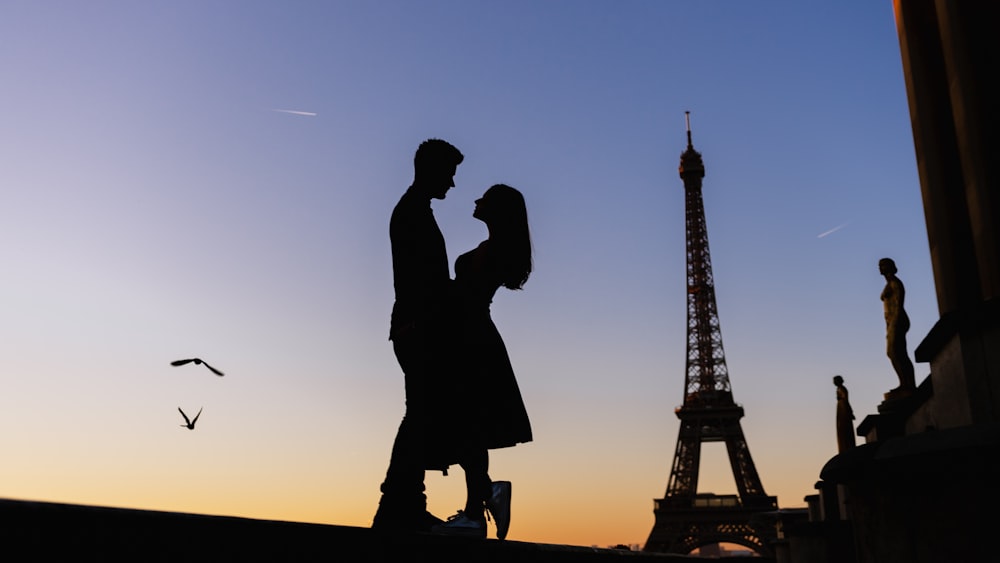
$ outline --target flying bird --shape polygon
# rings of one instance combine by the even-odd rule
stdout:
[[[193,358],[189,359],[178,360],[171,362],[171,366],[181,366],[190,363],[199,364],[203,365],[218,376],[223,376],[224,373],[211,366],[202,360],[198,358]]]
[[[199,418],[203,408],[204,407],[200,408],[197,414],[193,420],[188,418],[188,417],[180,407],[178,407],[178,410],[182,415],[186,423],[180,426],[193,430],[198,419]]]

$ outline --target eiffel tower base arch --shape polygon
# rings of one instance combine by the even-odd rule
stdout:
[[[764,557],[774,558],[772,543],[777,540],[775,526],[757,515],[776,510],[776,497],[764,497],[755,502],[760,507],[750,508],[741,505],[736,495],[717,495],[705,493],[696,495],[693,499],[654,499],[655,523],[643,551],[652,552],[687,554],[698,547],[718,543],[731,543],[741,545]]]

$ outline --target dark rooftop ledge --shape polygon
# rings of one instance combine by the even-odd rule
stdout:
[[[629,561],[666,562],[692,560],[686,556],[573,546],[447,537],[424,534],[385,534],[366,528],[79,505],[0,499],[0,535],[3,539],[2,553],[19,553],[31,560],[167,561],[188,563],[192,561],[330,561],[349,563],[388,562],[392,561],[448,563],[493,562],[577,562],[596,563]]]
[[[931,362],[934,358],[943,348],[963,327],[972,326],[976,327],[980,330],[997,326],[1000,322],[1000,298],[994,298],[982,302],[979,307],[962,312],[956,311],[944,313],[922,341],[918,345],[914,351],[914,358],[916,362],[923,363]]]

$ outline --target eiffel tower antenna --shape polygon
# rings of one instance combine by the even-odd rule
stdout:
[[[685,116],[687,135],[687,148],[693,150],[692,137],[691,133],[690,120],[690,111],[685,111]]]
[[[750,548],[762,555],[774,557],[768,542],[776,539],[774,530],[751,523],[751,517],[758,513],[777,509],[777,498],[766,494],[752,459],[740,423],[745,411],[734,401],[723,348],[710,257],[702,192],[702,180],[705,170],[701,155],[693,148],[690,124],[690,112],[685,112],[688,144],[680,159],[679,173],[685,188],[687,267],[687,354],[683,404],[674,411],[681,421],[672,468],[664,498],[654,500],[655,523],[643,550],[686,554],[699,547],[722,542],[736,543]],[[724,442],[738,491],[738,495],[719,495],[697,492],[701,447],[703,442]]]

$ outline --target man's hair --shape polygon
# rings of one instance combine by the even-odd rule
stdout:
[[[420,144],[414,156],[414,165],[415,171],[428,170],[432,170],[444,166],[453,165],[457,167],[464,160],[464,156],[456,147],[445,141],[440,139],[428,139]]]

